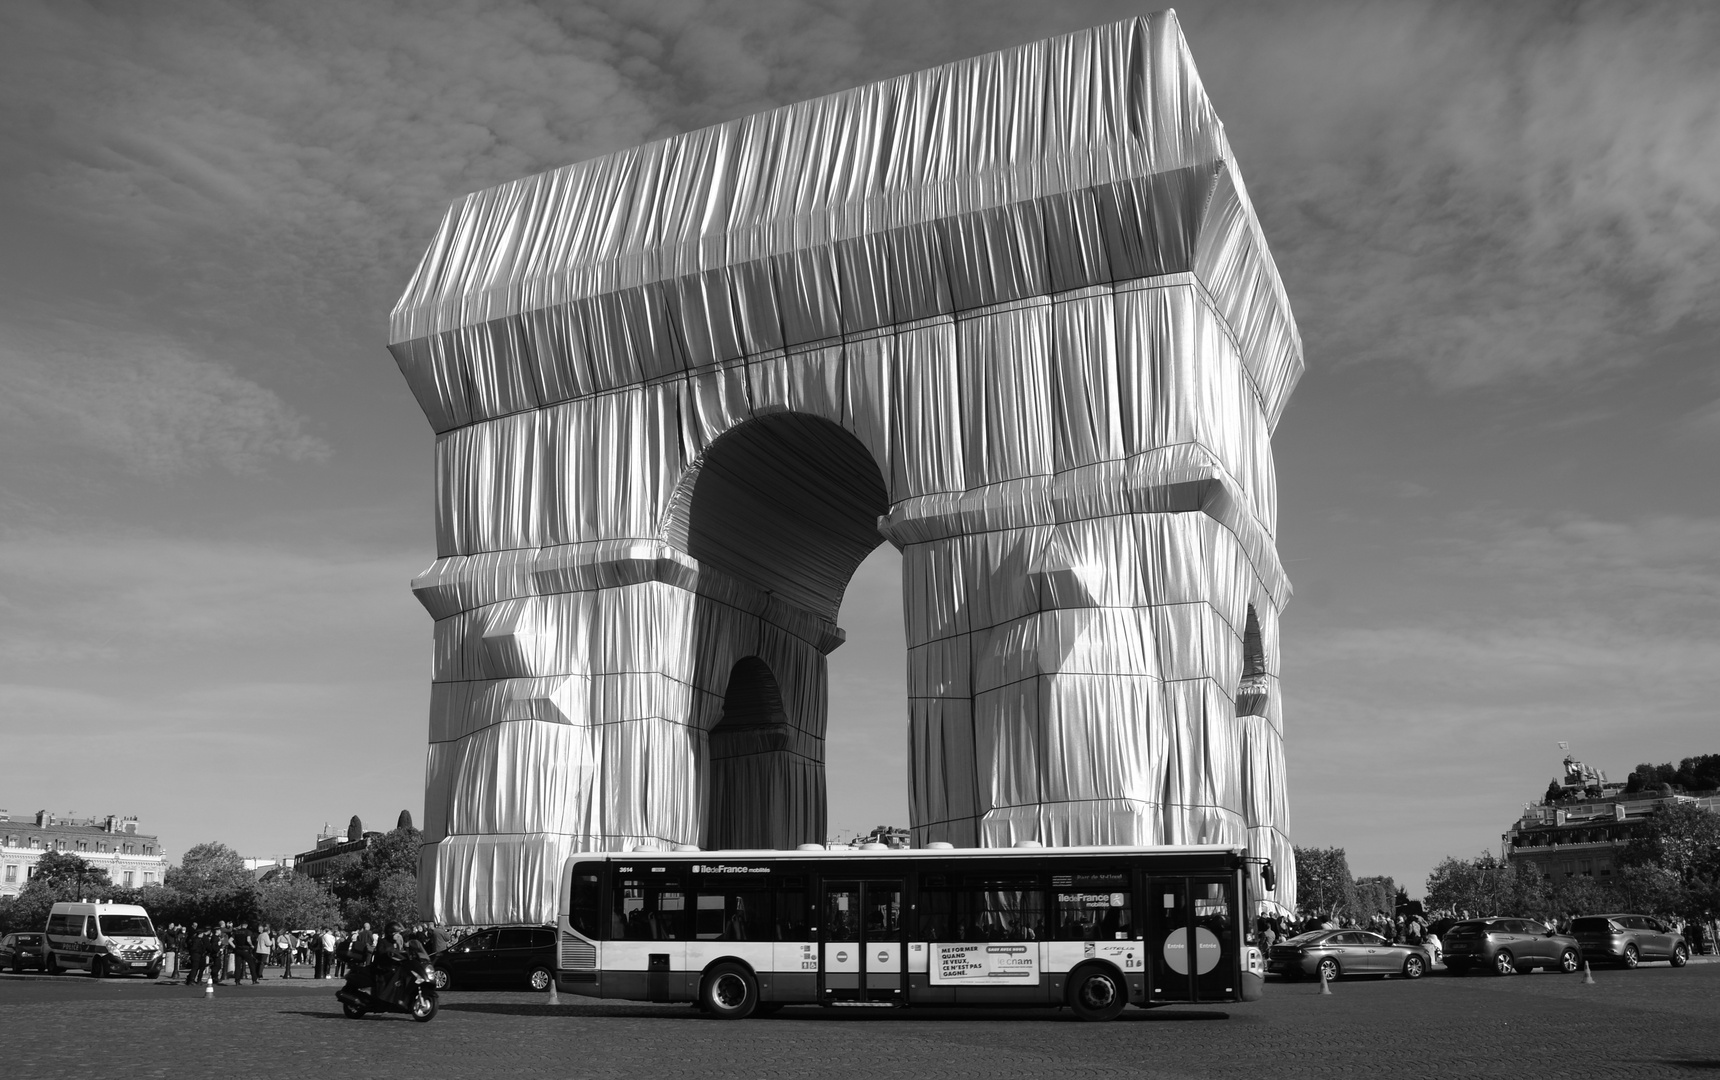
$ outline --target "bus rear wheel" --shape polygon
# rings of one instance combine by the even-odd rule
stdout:
[[[1121,976],[1112,969],[1096,965],[1077,970],[1069,984],[1069,1005],[1077,1017],[1083,1021],[1100,1022],[1113,1020],[1120,1014],[1127,1002],[1127,992]]]
[[[713,967],[707,974],[701,986],[700,1005],[703,1010],[714,1017],[722,1019],[743,1019],[752,1015],[759,1005],[757,984],[751,973],[738,964],[724,963]]]

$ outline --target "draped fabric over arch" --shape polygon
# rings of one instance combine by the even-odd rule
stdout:
[[[1226,842],[1278,863],[1276,903],[1294,908],[1276,635],[1290,587],[1275,551],[1276,493],[1270,438],[1303,367],[1300,336],[1232,152],[1172,14],[1165,12],[918,72],[582,162],[469,195],[450,208],[391,318],[391,350],[436,434],[436,561],[413,585],[436,624],[421,886],[424,908],[446,923],[539,922],[553,917],[560,863],[574,851],[691,843],[750,843],[822,838],[826,656],[843,641],[834,619],[853,566],[879,541],[902,551],[908,644],[911,823],[915,839],[963,845]],[[723,726],[737,672],[757,682],[749,657],[771,674],[771,720]],[[738,791],[757,791],[768,815],[730,805]]]

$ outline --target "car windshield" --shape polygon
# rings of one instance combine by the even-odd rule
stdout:
[[[100,929],[103,935],[110,937],[155,937],[155,931],[148,917],[140,914],[103,914],[98,917]]]

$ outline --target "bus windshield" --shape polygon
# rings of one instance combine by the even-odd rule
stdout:
[[[109,937],[156,937],[152,924],[146,915],[134,914],[103,914],[98,917],[100,930],[103,935]]]

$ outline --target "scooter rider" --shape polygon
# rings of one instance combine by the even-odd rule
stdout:
[[[390,919],[384,926],[383,933],[377,937],[372,958],[372,980],[373,992],[377,997],[392,1001],[396,1000],[400,973],[406,952],[401,923]]]

